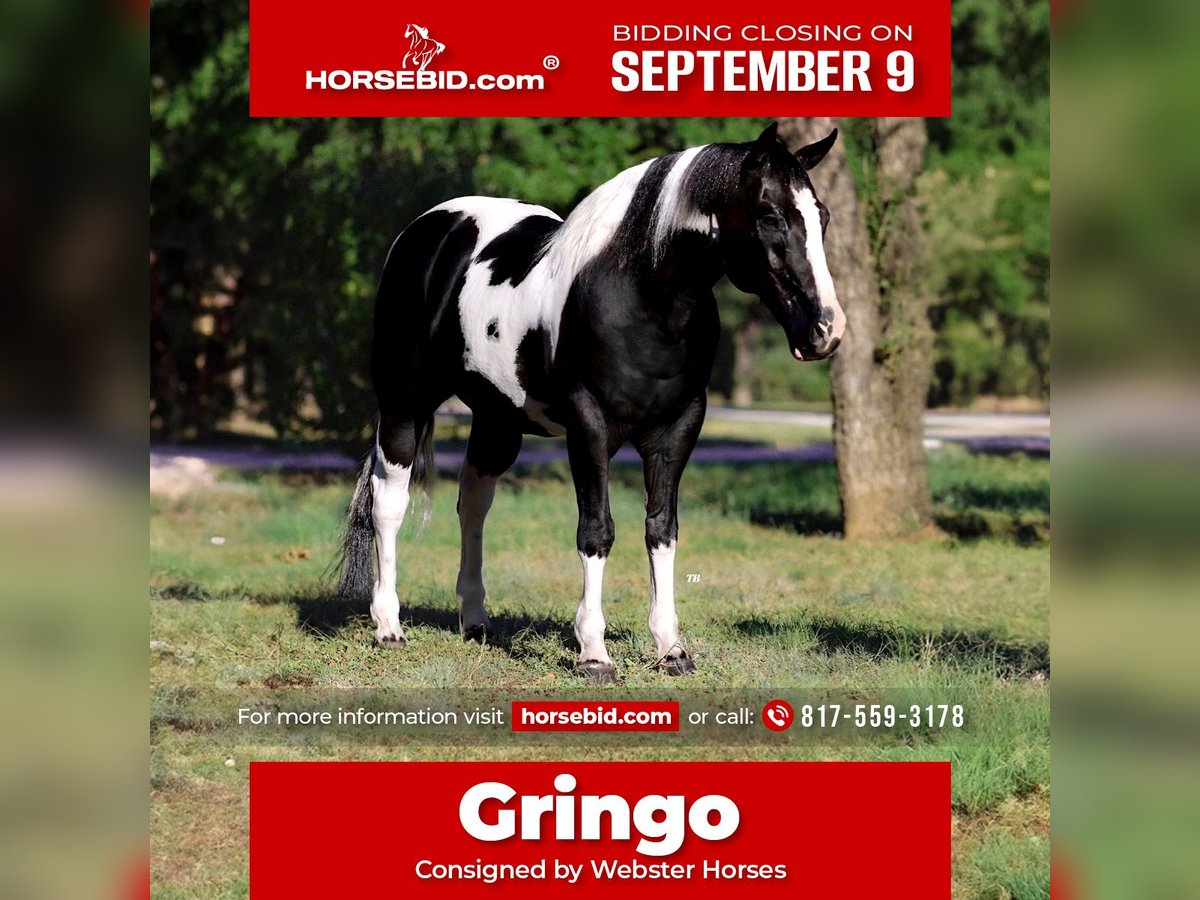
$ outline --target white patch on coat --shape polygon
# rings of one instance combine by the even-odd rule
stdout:
[[[653,161],[649,160],[620,173],[597,188],[581,201],[568,217],[553,242],[544,262],[558,284],[562,284],[568,290],[576,274],[602,250],[610,244],[632,200],[637,186]],[[557,330],[552,341],[557,344]]]
[[[683,230],[693,230],[705,233],[710,227],[709,217],[688,203],[683,190],[684,179],[696,158],[708,145],[681,151],[664,180],[655,206],[653,247],[656,259],[660,259],[666,245],[672,235]]]
[[[797,207],[801,214],[806,232],[806,256],[814,277],[820,306],[833,309],[832,337],[841,338],[846,328],[846,317],[837,297],[832,277],[829,271],[823,244],[823,233],[821,225],[819,209],[813,192],[807,188],[799,188],[792,191]]]
[[[592,192],[579,204],[552,239],[544,256],[515,288],[508,280],[492,286],[492,261],[477,258],[490,242],[530,216],[547,216],[561,221],[560,217],[549,209],[511,199],[472,196],[457,198],[434,208],[471,216],[480,234],[458,301],[460,324],[464,339],[464,369],[481,374],[519,408],[552,433],[563,434],[562,426],[544,417],[545,398],[530,398],[517,377],[517,349],[528,332],[541,327],[549,336],[551,362],[556,351],[561,317],[570,287],[578,272],[611,242],[649,161],[622,172]],[[494,321],[498,337],[488,337],[488,327]]]
[[[560,216],[545,208],[509,199],[463,196],[435,208],[469,215],[480,232],[458,301],[459,319],[465,345],[463,363],[465,370],[479,373],[511,400],[517,408],[525,406],[526,394],[517,377],[517,351],[520,343],[529,331],[557,321],[562,305],[556,295],[564,292],[549,278],[544,257],[515,288],[508,280],[491,286],[492,260],[478,260],[479,254],[497,237],[530,216],[547,216],[561,222]],[[494,321],[497,334],[495,338],[488,336],[488,325]]]

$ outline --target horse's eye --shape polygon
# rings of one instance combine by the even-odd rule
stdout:
[[[777,210],[773,208],[769,208],[760,211],[758,215],[759,224],[765,228],[777,230],[783,230],[786,226],[786,222],[781,213]]]

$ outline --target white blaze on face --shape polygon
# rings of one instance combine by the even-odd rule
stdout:
[[[815,196],[807,187],[794,190],[794,198],[803,220],[806,233],[806,256],[814,277],[820,306],[833,309],[832,338],[840,339],[844,334],[846,323],[846,317],[837,297],[832,277],[829,271],[824,249],[820,215]]]

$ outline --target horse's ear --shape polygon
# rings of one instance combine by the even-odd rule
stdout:
[[[769,150],[779,142],[778,131],[778,122],[776,121],[767,126],[754,142],[754,149],[761,152]]]
[[[818,141],[801,148],[794,154],[806,171],[814,168],[822,161],[834,144],[838,135],[838,129],[834,128],[828,136]]]
[[[767,126],[751,145],[748,163],[751,167],[759,167],[763,165],[773,150],[781,144],[777,131],[779,123],[773,122]]]

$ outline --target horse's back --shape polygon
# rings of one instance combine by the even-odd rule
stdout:
[[[440,211],[456,213],[470,219],[479,231],[481,242],[485,244],[523,220],[532,217],[545,217],[561,224],[562,218],[546,207],[516,199],[485,196],[463,196],[446,201],[428,211],[425,215]]]
[[[472,196],[447,201],[422,214],[397,239],[386,262],[376,306],[375,357],[395,356],[396,345],[409,342],[405,335],[419,335],[443,371],[453,369],[481,377],[518,409],[526,408],[533,381],[545,380],[564,298],[545,261],[546,252],[563,219],[545,207],[512,199]]]

